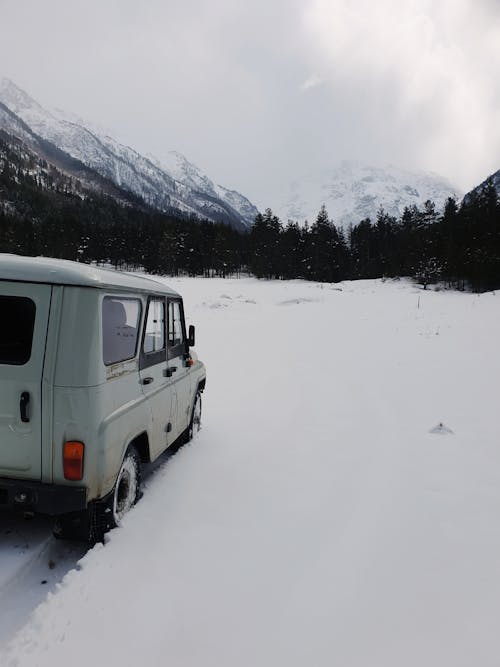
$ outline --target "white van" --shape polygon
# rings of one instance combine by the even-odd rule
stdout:
[[[200,426],[201,396],[206,380],[205,368],[190,348],[194,345],[194,326],[186,333],[182,297],[159,281],[68,261],[0,254],[0,506],[57,516],[56,535],[94,541],[102,539],[103,533],[117,524],[139,497],[141,463],[153,461],[173,443],[189,440]]]

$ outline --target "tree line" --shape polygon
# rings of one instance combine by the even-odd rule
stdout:
[[[441,214],[430,201],[421,207],[407,207],[399,218],[380,210],[375,220],[366,219],[346,230],[336,226],[323,205],[313,224],[284,223],[269,209],[257,216],[249,233],[242,233],[226,225],[154,211],[143,205],[129,205],[81,188],[79,184],[43,162],[26,164],[27,158],[0,142],[0,252],[50,256],[88,262],[106,263],[119,268],[140,268],[152,273],[178,275],[225,276],[247,271],[260,278],[290,279],[297,278],[326,282],[367,278],[411,276],[424,285],[439,281],[460,289],[488,290],[500,288],[500,200],[492,181],[459,204],[450,198]]]
[[[328,282],[351,279],[410,276],[426,287],[430,283],[443,282],[457,289],[471,288],[478,291],[500,288],[500,199],[495,187],[490,180],[481,190],[466,197],[460,205],[452,198],[448,199],[443,212],[439,213],[431,201],[426,202],[421,209],[416,206],[406,207],[399,218],[390,215],[381,209],[374,221],[366,219],[344,231],[330,220],[324,206],[311,226],[300,226],[291,220],[284,226],[270,209],[258,216],[250,233],[249,269],[258,277],[277,278],[298,278]]]

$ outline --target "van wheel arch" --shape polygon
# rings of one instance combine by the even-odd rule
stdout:
[[[143,432],[134,437],[126,446],[124,450],[124,456],[130,447],[134,447],[138,454],[142,464],[151,462],[149,439],[147,432],[143,430]]]

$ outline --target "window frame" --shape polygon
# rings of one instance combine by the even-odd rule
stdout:
[[[168,360],[180,357],[185,355],[187,351],[187,339],[185,321],[183,302],[182,298],[174,297],[168,297],[167,302],[167,356]],[[171,347],[169,341],[170,309],[169,307],[170,303],[178,303],[180,307],[181,321],[183,340],[180,344]]]
[[[140,338],[140,334],[142,322],[143,304],[140,297],[128,296],[124,296],[117,294],[105,294],[102,299],[101,304],[101,334],[103,339],[102,342],[102,360],[105,367],[108,368],[116,364],[127,362],[137,358],[138,349],[138,345]],[[126,358],[110,362],[106,362],[104,359],[104,303],[106,299],[124,301],[136,301],[139,305],[137,321],[137,333],[135,342],[134,353],[132,356]]]
[[[141,339],[141,343],[139,361],[139,371],[166,361],[167,361],[167,327],[168,309],[165,297],[157,295],[148,295],[143,323]],[[154,301],[158,301],[163,303],[164,311],[163,327],[164,341],[164,347],[157,351],[147,352],[144,351],[144,345],[148,318],[150,305]]]
[[[22,301],[29,302],[29,308],[33,310],[32,314],[33,316],[31,324],[31,335],[27,359],[24,356],[22,361],[7,361],[0,359],[0,365],[20,367],[28,364],[32,358],[33,346],[33,342],[37,317],[37,305],[34,299],[27,296],[3,294],[0,295],[2,299]]]

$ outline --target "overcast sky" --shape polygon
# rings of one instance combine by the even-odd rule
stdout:
[[[260,206],[270,205],[290,182],[347,158],[374,164],[390,164],[439,172],[464,192],[500,167],[500,0],[193,0],[0,0],[0,75],[8,76],[43,104],[62,108],[105,126],[138,150],[159,155],[172,149],[180,150],[215,180],[244,193]]]

